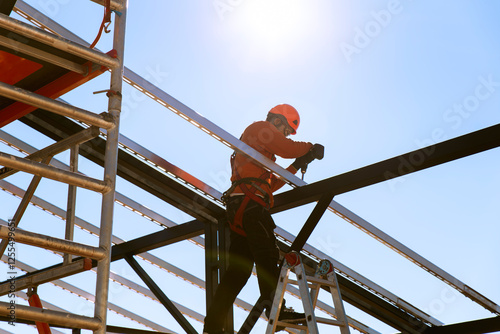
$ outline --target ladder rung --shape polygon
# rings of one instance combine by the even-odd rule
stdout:
[[[336,326],[344,326],[345,324],[341,321],[333,319],[328,318],[314,317],[316,318],[316,322],[319,323]],[[292,324],[300,326],[302,326],[303,325],[298,325],[297,323],[306,321],[306,318],[302,318],[298,319],[290,319],[278,321],[278,324],[282,323],[283,324]]]
[[[345,326],[345,324],[341,321],[333,319],[325,318],[316,317],[316,321],[319,323],[331,325],[338,326]]]
[[[291,322],[285,321],[278,321],[277,324],[277,326],[280,326],[289,328],[293,328],[297,329],[306,330],[308,329],[308,327],[304,325],[299,325]]]
[[[336,285],[332,282],[327,280],[321,279],[316,278],[311,276],[307,276],[306,279],[307,279],[308,287],[311,288],[315,288],[319,285],[321,286],[325,286],[336,287]],[[287,284],[289,284],[298,285],[298,281],[296,280],[287,279]]]
[[[317,284],[324,286],[336,287],[336,285],[334,282],[327,280],[311,276],[307,276],[306,279],[308,283]]]

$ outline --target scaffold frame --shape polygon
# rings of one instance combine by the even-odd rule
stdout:
[[[149,327],[158,332],[174,332],[108,301],[109,282],[115,281],[159,303],[166,308],[186,333],[196,333],[188,317],[203,323],[203,315],[169,299],[136,259],[149,262],[187,281],[205,291],[207,306],[212,299],[225,266],[227,230],[221,222],[225,214],[220,192],[176,166],[119,133],[122,86],[125,82],[229,148],[243,154],[285,180],[293,188],[276,196],[273,214],[311,203],[317,203],[301,231],[295,236],[280,228],[275,229],[282,254],[295,250],[304,255],[305,272],[311,274],[320,260],[327,259],[333,264],[344,301],[404,333],[471,333],[478,328],[486,333],[490,329],[500,330],[500,306],[343,206],[334,200],[334,196],[495,148],[500,147],[500,124],[458,137],[432,146],[433,154],[411,170],[401,171],[399,162],[431,149],[426,147],[349,172],[309,184],[292,174],[148,81],[124,66],[124,52],[127,0],[109,0],[110,9],[121,14],[115,16],[113,52],[108,54],[88,48],[88,43],[22,1],[18,0],[14,10],[29,21],[36,22],[41,29],[0,14],[0,28],[10,29],[42,43],[56,44],[60,50],[75,54],[111,72],[107,113],[97,114],[41,94],[0,82],[0,96],[28,104],[33,107],[20,121],[56,141],[54,145],[38,150],[0,130],[0,141],[19,151],[24,157],[0,152],[0,189],[23,199],[13,219],[18,223],[29,202],[66,221],[66,240],[22,230],[16,226],[16,241],[65,254],[60,264],[45,268],[33,268],[20,262],[20,268],[28,273],[19,278],[18,290],[50,282],[87,296],[95,302],[93,318],[51,309],[42,310],[29,307],[19,307],[18,319],[28,322],[43,321],[62,328],[87,329],[99,334],[110,332],[133,333],[152,333],[148,331],[107,325],[107,310],[112,310]],[[325,212],[331,211],[497,316],[461,324],[446,325],[341,263],[308,244],[307,240]],[[151,250],[187,240],[205,249],[205,281],[151,254]],[[126,180],[193,217],[191,221],[179,224],[115,191],[116,177]],[[112,234],[114,207],[119,204],[164,228],[160,231],[125,241]],[[102,194],[101,220],[99,228],[75,216],[76,187],[82,187]],[[33,195],[42,176],[69,184],[67,211]],[[91,295],[60,280],[85,270],[95,270],[97,274],[95,295]],[[104,168],[104,178],[100,180],[78,173],[78,156],[83,156]],[[109,271],[112,263],[124,259],[148,288]],[[72,242],[72,229],[76,225],[99,237],[99,247]],[[89,67],[40,53],[39,57],[81,75],[89,75]],[[260,307],[238,299],[234,304],[248,312],[246,327],[249,333],[257,319],[263,318]],[[30,187],[24,191],[4,179],[18,171],[34,174]],[[5,250],[9,235],[8,222],[0,221],[0,249]],[[363,333],[374,334],[379,332],[350,317],[349,326]],[[71,149],[71,165],[66,165],[53,158],[57,153]],[[325,312],[335,312],[332,308],[318,300],[316,307]],[[0,282],[0,296],[8,292],[8,282]],[[0,302],[0,316],[6,317],[6,303]],[[31,48],[15,50],[27,53],[44,52]],[[299,292],[292,287],[286,287],[289,293],[298,297]],[[228,318],[227,327],[233,329],[233,319]],[[104,6],[109,1],[91,0]],[[8,44],[0,39],[0,46]]]

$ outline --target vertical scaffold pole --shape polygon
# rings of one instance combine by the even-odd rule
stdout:
[[[111,243],[115,193],[118,148],[119,126],[119,122],[121,109],[122,95],[121,97],[124,62],[124,51],[126,20],[126,14],[128,6],[128,0],[123,0],[124,5],[120,13],[115,12],[114,19],[115,17],[113,46],[120,64],[118,68],[112,69],[111,74],[111,78],[110,89],[108,93],[109,100],[108,109],[109,114],[113,117],[115,126],[107,131],[106,149],[104,167],[104,179],[110,186],[111,190],[103,195],[99,244],[100,247],[105,249],[107,254],[106,258],[98,262],[96,288],[95,317],[101,321],[101,325],[99,329],[94,331],[94,333],[101,334],[106,334],[107,312],[107,306],[109,285],[111,257]]]

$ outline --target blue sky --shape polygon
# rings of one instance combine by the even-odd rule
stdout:
[[[280,0],[192,1],[130,1],[127,31],[125,65],[236,137],[253,121],[264,119],[268,110],[278,103],[293,104],[301,113],[301,125],[294,139],[322,143],[326,148],[325,158],[311,165],[304,179],[310,183],[380,161],[425,146],[500,123],[499,3],[491,1],[432,1],[428,0],[372,1]],[[499,229],[498,204],[500,200],[499,151],[495,149],[400,178],[337,196],[335,200],[495,302],[500,304]],[[333,214],[327,213],[309,239],[310,244],[445,323],[452,323],[492,316],[489,312],[460,295],[454,294],[448,286]],[[126,85],[120,132],[222,192],[227,188],[230,150],[192,125]],[[102,17],[102,7],[87,1],[32,0],[25,1],[89,42],[93,41]],[[161,270],[144,265],[174,298],[204,314],[203,292]],[[199,247],[183,243],[152,252],[203,279],[203,252]],[[105,96],[91,93],[107,88],[109,77],[105,75],[63,96],[66,101],[99,113],[107,107]],[[115,235],[127,240],[158,230],[137,216],[117,206]],[[123,181],[119,181],[118,190],[178,223],[190,220],[189,216],[136,189]],[[21,225],[63,236],[63,224],[31,206]],[[296,234],[312,209],[310,205],[275,215],[277,225]],[[39,148],[52,143],[17,121],[1,129]],[[77,213],[89,221],[97,222],[99,211],[93,212],[92,207],[100,204],[99,196],[81,190],[82,204],[78,204]],[[65,208],[64,186],[45,180],[36,194]],[[20,248],[22,259],[40,268],[59,261],[54,255],[35,257],[31,247]],[[349,307],[348,313],[383,333],[392,333],[393,329]],[[9,208],[0,218],[6,220],[13,214],[19,200],[2,191],[2,207]],[[93,293],[91,273],[67,279]],[[168,319],[158,303],[142,301],[157,319]],[[241,297],[249,301],[256,297],[257,287],[253,279],[243,291]],[[100,177],[101,170],[81,158],[81,171]],[[111,299],[118,303],[130,297],[128,292],[114,286]],[[45,298],[50,300],[54,294],[77,299],[57,288],[44,287]],[[31,179],[20,173],[7,181],[25,188]],[[124,263],[115,263],[113,269],[134,280],[134,274]],[[97,47],[105,52],[111,49],[109,34],[103,36]],[[95,243],[95,238],[79,232],[79,239]],[[110,323],[119,324],[125,320],[110,313]],[[78,300],[78,311],[88,311],[86,304]],[[194,255],[188,262],[178,252]],[[176,325],[170,320],[164,326],[177,330]],[[69,155],[65,152],[57,158],[67,162]],[[243,319],[243,312],[236,310],[236,321]],[[57,301],[71,309],[72,302]],[[34,329],[23,328],[23,333],[35,333]],[[12,331],[9,326],[0,323],[0,328]],[[135,311],[144,315],[144,306]],[[279,160],[286,167],[289,161]]]

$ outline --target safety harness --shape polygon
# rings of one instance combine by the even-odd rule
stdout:
[[[231,166],[233,174],[236,176],[236,180],[232,182],[231,186],[227,191],[223,193],[222,200],[227,207],[233,191],[239,186],[242,190],[244,194],[244,198],[240,204],[233,219],[228,216],[228,222],[231,229],[235,232],[246,237],[246,233],[243,228],[243,215],[248,205],[251,200],[267,209],[271,208],[269,194],[260,187],[257,183],[263,183],[270,186],[266,179],[270,178],[271,173],[267,171],[265,172],[257,178],[253,177],[248,177],[242,178],[238,172],[234,162],[236,156],[236,152],[234,152],[231,157]],[[263,194],[264,197],[259,196],[255,193],[258,191]]]

